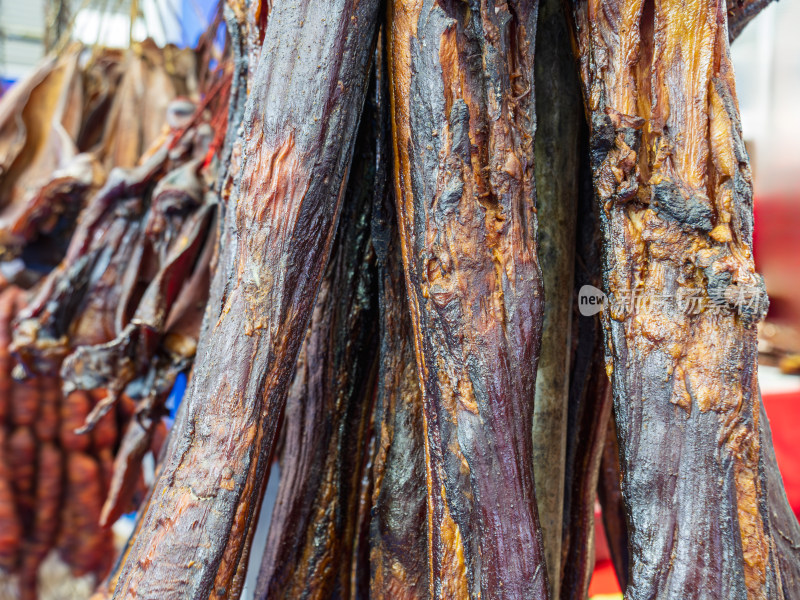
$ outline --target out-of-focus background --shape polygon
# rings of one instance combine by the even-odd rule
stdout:
[[[0,97],[14,84],[33,74],[47,53],[59,51],[68,41],[77,40],[88,47],[129,48],[134,43],[150,39],[160,48],[170,44],[181,48],[196,47],[201,36],[213,23],[217,8],[217,0],[0,0]],[[38,597],[42,600],[68,600],[89,599],[97,583],[92,574],[74,577],[68,568],[52,551],[40,569]],[[133,513],[119,519],[114,526],[115,544],[119,550],[134,527]],[[0,600],[18,600],[17,577],[0,573]],[[186,378],[179,376],[170,401],[172,416],[185,388]],[[148,453],[143,464],[145,481],[152,482],[153,456]]]
[[[127,48],[131,38],[137,42],[149,37],[160,46],[171,43],[181,46],[193,46],[210,21],[216,3],[209,0],[0,0],[0,80],[5,87],[31,72],[49,49],[55,47],[62,33],[72,29],[74,38],[86,44]],[[131,14],[135,17],[131,28]]]
[[[800,259],[800,109],[800,38],[795,29],[800,20],[800,0],[783,0],[768,7],[750,23],[732,46],[744,135],[754,169],[755,191],[755,255],[759,270],[765,277],[771,302],[768,318],[760,330],[761,364],[759,374],[763,397],[772,426],[776,453],[792,507],[800,516],[800,437],[794,431],[800,419]],[[0,94],[16,81],[30,74],[48,50],[56,47],[65,30],[86,44],[125,48],[150,36],[160,47],[167,43],[192,47],[212,20],[216,2],[207,0],[0,0]],[[597,565],[589,596],[597,599],[621,598],[601,528],[597,527]],[[72,581],[73,591],[43,588],[43,597],[62,598],[79,591],[81,584],[89,590],[90,581]],[[51,567],[54,582],[64,579],[57,561]],[[4,588],[0,581],[0,599],[4,598]]]

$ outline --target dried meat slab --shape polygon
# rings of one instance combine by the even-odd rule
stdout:
[[[368,452],[369,419],[373,402],[378,341],[375,323],[378,317],[375,256],[370,238],[371,208],[376,189],[376,147],[374,103],[369,101],[363,113],[334,246],[289,391],[282,429],[281,477],[255,594],[255,598],[356,597],[352,575],[359,524],[360,488]]]
[[[390,128],[388,107],[383,107],[384,116],[375,124],[381,154],[377,169],[382,169],[385,189],[376,189],[372,217],[372,241],[379,269],[380,311],[380,358],[374,424],[374,448],[372,460],[372,512],[369,535],[370,575],[369,598],[390,600],[398,599],[419,600],[431,598],[428,552],[428,523],[425,444],[422,396],[414,351],[413,330],[408,306],[396,209],[390,178],[391,174]]]
[[[224,276],[221,304],[211,308],[210,326],[200,341],[193,379],[187,398],[188,424],[166,462],[118,582],[114,597],[204,598],[229,596],[241,557],[246,554],[246,534],[260,500],[263,478],[286,397],[287,388],[329,254],[366,87],[369,63],[377,30],[378,1],[294,2],[273,2],[262,52],[242,127],[242,169],[237,195],[226,215],[226,227],[233,226],[219,263]]]
[[[6,260],[24,253],[26,261],[34,266],[52,267],[63,256],[68,236],[84,203],[86,194],[100,186],[105,176],[104,170],[92,155],[78,152],[77,143],[83,116],[83,82],[80,61],[82,46],[76,44],[69,47],[57,60],[48,59],[27,79],[11,90],[0,104],[0,253]]]
[[[542,325],[542,280],[537,258],[533,147],[535,116],[532,74],[538,4],[524,1],[496,4],[397,2],[390,3],[390,73],[392,84],[395,178],[399,226],[417,362],[424,401],[428,485],[430,585],[434,596],[485,598],[544,598],[547,594],[546,574],[534,492],[531,431],[536,369]]]
[[[166,340],[168,319],[185,286],[189,284],[196,268],[202,271],[207,268],[210,255],[206,251],[204,260],[198,265],[198,259],[206,248],[214,220],[215,206],[213,199],[203,203],[203,193],[200,189],[197,199],[182,195],[166,205],[161,195],[155,192],[142,243],[148,255],[140,264],[154,262],[158,270],[147,286],[131,319],[113,340],[99,345],[82,345],[66,358],[60,371],[67,388],[89,389],[106,388],[113,399],[128,387],[128,393],[140,399],[161,391],[164,382],[169,390],[169,379],[156,385],[159,374],[153,372],[154,363],[163,358],[167,364],[174,361],[178,370],[186,369],[186,361],[193,357],[193,349],[190,344],[188,357],[177,353],[172,361],[163,345]],[[208,289],[195,289],[195,301],[199,303],[200,311],[204,308]]]
[[[533,431],[533,462],[538,512],[542,532],[551,600],[559,600],[562,575],[580,570],[579,561],[565,555],[562,534],[572,520],[568,503],[570,461],[573,457],[575,428],[570,429],[569,393],[571,332],[575,327],[572,311],[574,292],[570,284],[575,264],[579,158],[579,142],[583,117],[578,76],[571,50],[566,18],[561,0],[542,0],[539,5],[534,72],[536,95],[535,177],[536,185],[538,255],[541,266],[545,299],[541,350],[537,371]],[[581,540],[592,531],[581,528]]]
[[[82,213],[63,260],[41,282],[28,309],[22,314],[15,328],[15,350],[30,372],[57,373],[63,359],[77,347],[104,344],[121,335],[134,316],[146,321],[163,321],[183,279],[204,239],[211,208],[205,204],[199,172],[214,133],[208,124],[199,124],[187,131],[171,130],[158,149],[143,158],[139,167],[113,169],[104,185],[90,200]],[[181,107],[194,104],[182,101],[171,104]],[[138,312],[140,300],[145,304]]]
[[[135,50],[128,51],[123,66],[123,72],[107,114],[107,118],[101,140],[93,149],[108,171],[115,167],[130,168],[140,163],[140,158],[163,138],[170,103],[177,97],[180,80],[172,77],[169,70],[171,62],[166,49],[162,50],[156,47],[152,40],[146,40]],[[137,119],[131,119],[131,115],[137,115]]]
[[[29,306],[20,316],[14,331],[14,350],[31,372],[57,373],[63,358],[77,345],[104,343],[114,338],[119,330],[120,312],[124,312],[127,297],[132,293],[131,286],[125,284],[126,272],[138,273],[141,258],[140,251],[146,218],[148,193],[163,174],[168,150],[164,149],[139,168],[114,170],[105,185],[90,202],[81,218],[64,259],[42,282]]]
[[[765,8],[769,5],[772,0],[727,0],[728,24],[729,38],[732,43],[739,35],[747,24]]]
[[[609,310],[605,312],[607,370],[612,380],[631,562],[626,597],[632,600],[648,598],[710,598],[753,599],[793,597],[797,592],[786,587],[778,542],[781,536],[769,511],[767,488],[775,484],[765,473],[757,376],[756,322],[762,318],[767,305],[762,278],[755,273],[752,255],[752,188],[750,167],[742,139],[729,53],[726,4],[718,0],[675,2],[668,0],[586,0],[570,4],[585,98],[591,125],[591,158],[595,192],[602,223],[604,288],[609,295]]]

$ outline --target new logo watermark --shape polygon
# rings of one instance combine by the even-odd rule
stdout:
[[[580,288],[578,296],[578,306],[580,314],[584,316],[592,316],[602,311],[606,305],[607,301],[606,295],[599,289],[591,285],[585,285]]]

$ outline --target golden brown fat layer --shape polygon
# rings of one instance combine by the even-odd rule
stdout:
[[[430,587],[434,596],[488,598],[546,597],[546,579],[533,487],[531,457],[531,426],[535,373],[541,334],[541,279],[536,256],[536,223],[533,182],[533,142],[534,124],[532,70],[536,12],[535,2],[514,2],[472,9],[464,3],[426,3],[396,0],[390,7],[390,72],[392,79],[393,126],[398,217],[419,375],[423,383],[429,528]]]
[[[605,282],[612,308],[606,313],[607,369],[612,376],[620,440],[624,495],[630,523],[631,579],[625,595],[632,600],[657,597],[757,599],[780,596],[780,576],[762,481],[754,322],[763,317],[766,305],[762,279],[755,273],[751,254],[752,190],[749,165],[741,137],[729,54],[724,2],[717,0],[587,0],[573,3],[573,23],[592,128],[592,162],[595,190],[603,215]],[[628,302],[632,293],[664,295],[644,302]],[[687,307],[675,301],[682,294],[697,297]]]

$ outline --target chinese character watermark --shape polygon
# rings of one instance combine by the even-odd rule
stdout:
[[[722,298],[713,298],[702,288],[688,287],[679,289],[678,294],[669,294],[655,293],[641,289],[624,289],[613,292],[610,298],[601,290],[591,285],[585,285],[580,288],[578,295],[578,308],[581,315],[592,316],[608,308],[614,316],[637,313],[647,308],[655,310],[667,310],[671,308],[686,315],[698,315],[702,313],[718,313],[724,310],[732,310],[746,316],[766,312],[767,297],[762,288],[745,286],[730,286]]]

